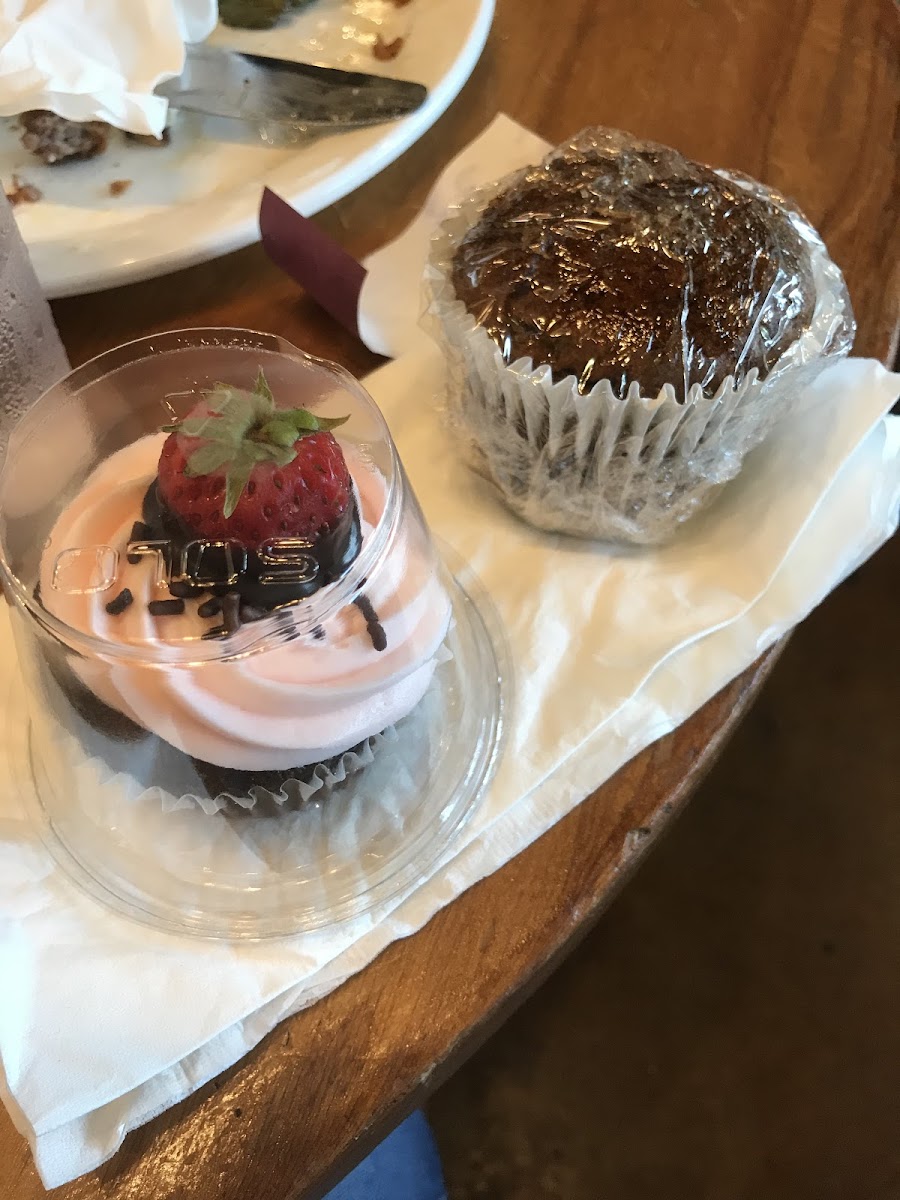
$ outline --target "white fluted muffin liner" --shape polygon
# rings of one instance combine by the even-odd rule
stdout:
[[[844,279],[813,228],[777,194],[754,181],[719,171],[724,177],[782,206],[808,246],[817,301],[808,327],[761,381],[755,368],[739,380],[729,375],[711,397],[696,383],[682,400],[671,383],[655,395],[646,394],[635,380],[621,399],[605,379],[582,394],[574,374],[554,382],[550,368],[524,357],[507,365],[497,344],[456,296],[452,281],[452,260],[457,247],[497,194],[516,183],[522,171],[479,189],[451,211],[434,238],[426,271],[426,324],[448,359],[444,407],[473,467],[496,485],[508,505],[529,524],[550,531],[638,544],[663,543],[741,469],[745,457],[795,405],[803,391],[831,360],[850,351],[854,324]]]

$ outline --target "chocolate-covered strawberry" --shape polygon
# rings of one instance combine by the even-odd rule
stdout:
[[[351,478],[342,450],[330,431],[348,418],[325,418],[302,408],[278,409],[261,370],[252,392],[219,383],[184,419],[165,427],[170,433],[160,455],[155,497],[149,494],[144,516],[153,526],[161,523],[166,536],[177,541],[232,541],[248,550],[248,568],[237,586],[246,602],[270,608],[305,595],[340,576],[359,551],[359,524]],[[275,584],[260,579],[266,572],[259,552],[283,539],[301,540],[318,567],[314,578],[293,585]]]

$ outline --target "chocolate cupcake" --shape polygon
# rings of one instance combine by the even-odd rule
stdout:
[[[282,812],[296,811],[309,801],[323,799],[373,762],[380,746],[397,740],[397,730],[392,726],[379,733],[371,736],[352,748],[327,760],[285,771],[246,771],[220,767],[192,757],[191,763],[206,793],[198,791],[189,798],[207,813],[223,811],[230,815],[274,816]],[[190,806],[183,797],[180,806]]]
[[[47,770],[58,795],[74,785],[160,801],[163,811],[190,807],[280,813],[319,798],[375,762],[396,726],[421,704],[449,653],[443,648],[451,626],[452,600],[423,518],[405,483],[384,420],[366,393],[344,372],[287,348],[246,346],[244,338],[201,331],[176,340],[169,357],[154,339],[114,355],[111,374],[99,365],[98,409],[89,444],[55,440],[61,456],[71,444],[79,457],[64,486],[43,502],[40,533],[24,520],[16,537],[38,641],[28,654]],[[34,454],[47,455],[44,429],[73,403],[74,391],[64,387],[42,398],[51,420],[30,413]],[[31,517],[23,452],[8,492]],[[92,377],[84,391],[93,400]]]
[[[844,282],[814,230],[782,196],[751,180],[700,166],[670,149],[607,130],[587,130],[551,153],[543,162],[483,189],[452,212],[434,242],[428,273],[432,313],[452,366],[447,404],[480,469],[494,481],[511,507],[532,524],[554,531],[640,543],[661,542],[740,470],[745,454],[757,445],[830,357],[848,352],[854,327]]]

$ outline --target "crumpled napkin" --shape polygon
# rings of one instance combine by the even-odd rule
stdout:
[[[217,22],[218,0],[29,0],[0,0],[0,116],[14,116],[30,109],[47,109],[74,121],[102,120],[127,131],[160,136],[166,121],[167,101],[151,94],[159,82],[182,73],[185,43],[205,40]]]
[[[798,411],[751,459],[743,474],[667,548],[624,552],[534,531],[513,517],[451,451],[431,399],[441,391],[442,362],[433,346],[415,331],[416,287],[394,309],[409,337],[407,353],[368,378],[367,385],[384,412],[432,530],[471,564],[497,611],[512,662],[514,695],[507,748],[486,798],[444,864],[404,897],[340,928],[259,945],[207,943],[154,932],[100,908],[66,882],[35,836],[15,787],[25,756],[21,732],[0,714],[0,1007],[0,1050],[8,1108],[31,1144],[43,1182],[53,1187],[95,1167],[114,1152],[126,1132],[178,1101],[246,1053],[282,1018],[320,998],[372,960],[389,942],[414,932],[457,895],[519,853],[641,749],[679,724],[797,622],[892,533],[900,503],[900,419],[885,416],[900,388],[900,379],[871,361],[851,360],[829,369],[809,391]],[[496,173],[496,149],[487,140],[449,168],[442,183],[451,194],[460,164],[468,182]],[[425,249],[397,245],[397,279],[419,280]],[[0,626],[0,669],[9,676],[14,656],[4,621]],[[366,309],[371,328],[385,314]]]

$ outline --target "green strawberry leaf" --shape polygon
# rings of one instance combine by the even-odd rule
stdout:
[[[286,418],[293,424],[299,435],[305,432],[318,432],[322,427],[317,417],[312,413],[302,408],[291,410],[285,413]]]
[[[265,424],[259,435],[278,447],[291,448],[298,439],[298,432],[295,426],[288,420],[276,416]]]
[[[296,458],[297,453],[293,446],[286,447],[274,446],[267,447],[268,457],[280,467],[286,466]]]
[[[223,512],[226,519],[232,516],[242,496],[255,464],[251,461],[245,461],[240,464],[233,464],[226,477],[226,488]]]
[[[246,460],[252,464],[269,461],[273,461],[280,455],[285,452],[279,447],[264,443],[252,441],[248,441],[243,444],[241,448],[238,461]],[[296,455],[291,450],[290,455],[292,460]]]
[[[254,394],[264,400],[268,407],[268,414],[274,412],[275,408],[275,402],[273,394],[262,369],[260,366],[254,388]]]
[[[256,429],[271,417],[275,407],[267,401],[265,397],[252,393],[250,396],[250,401],[253,413],[253,424]]]
[[[287,410],[278,413],[278,417],[288,418],[297,429],[299,433],[329,431],[342,425],[348,420],[348,416],[333,418],[323,417],[302,408]]]
[[[249,394],[233,386],[219,381],[208,394],[209,398],[208,405],[212,412],[222,414],[228,411],[245,411],[248,415],[252,410],[249,398]]]
[[[212,474],[234,458],[234,448],[226,443],[211,441],[205,444],[192,453],[187,462],[184,473],[191,478]]]
[[[292,445],[304,435],[329,430],[345,423],[348,417],[332,418],[320,417],[302,408],[287,410],[277,410],[274,415],[259,431],[259,438],[284,446]]]
[[[296,450],[292,447],[282,447],[268,443],[253,441],[248,441],[241,447],[239,458],[255,463],[272,461],[281,467],[296,459]]]
[[[257,411],[262,403],[265,408],[265,402],[253,394],[220,382],[210,395],[209,406],[212,412],[219,415],[210,418],[211,422],[209,428],[204,428],[193,436],[214,436],[219,440],[231,440],[237,445],[257,423],[268,415],[268,407],[262,415]]]
[[[178,431],[186,436],[196,438],[205,438],[216,441],[237,444],[240,438],[233,424],[224,416],[207,416],[203,417],[190,418],[181,423]]]
[[[189,418],[184,420],[180,420],[161,426],[164,432],[170,432],[181,433],[193,437],[202,436],[203,431],[209,422],[209,418]]]
[[[319,430],[328,431],[339,427],[346,423],[349,419],[349,415],[335,418],[319,417],[317,418]]]

